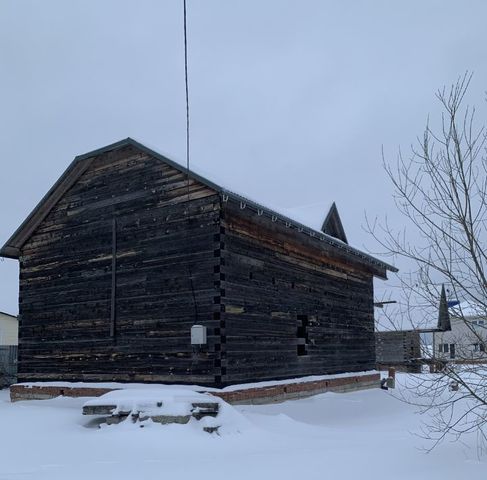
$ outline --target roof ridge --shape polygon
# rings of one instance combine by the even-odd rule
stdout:
[[[348,252],[372,264],[379,265],[385,269],[397,273],[397,268],[345,243],[339,239],[331,236],[321,231],[316,230],[274,210],[248,198],[225,188],[200,175],[193,171],[135,140],[131,136],[127,138],[77,156],[73,160],[60,177],[8,240],[0,250],[0,256],[11,258],[18,258],[19,251],[26,239],[49,212],[57,202],[55,198],[51,200],[53,195],[63,186],[69,188],[89,166],[91,162],[86,161],[107,152],[129,146],[136,148],[159,160],[164,162],[180,171],[187,172],[190,177],[223,195],[227,195],[237,200],[253,205],[256,209],[266,211],[269,215],[277,217],[299,229],[306,230],[308,234],[318,238],[337,248]],[[40,215],[36,224],[35,215]],[[45,212],[41,212],[43,207],[47,207]]]

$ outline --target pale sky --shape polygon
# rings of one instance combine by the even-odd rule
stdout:
[[[434,91],[453,82],[467,70],[475,72],[468,99],[484,112],[487,81],[486,1],[412,0],[408,1],[242,0],[188,0],[189,55],[193,167],[211,179],[269,206],[292,209],[312,226],[318,228],[332,200],[337,203],[350,244],[359,248],[374,250],[374,242],[363,230],[365,216],[387,215],[400,226],[401,222],[392,205],[391,188],[381,166],[381,146],[393,161],[399,146],[405,149],[421,134],[429,113],[433,119],[438,110]],[[185,124],[182,15],[182,0],[0,0],[0,135],[2,174],[0,178],[0,243],[4,243],[76,155],[130,136],[181,163],[185,154]],[[0,261],[0,310],[17,314],[18,267],[15,260]]]

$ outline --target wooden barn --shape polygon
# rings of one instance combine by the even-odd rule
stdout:
[[[20,260],[18,381],[109,381],[194,383],[217,386],[246,382],[368,370],[375,368],[373,276],[386,279],[386,273],[397,269],[348,245],[336,207],[332,207],[320,233],[215,184],[129,138],[76,158],[0,251],[2,256]]]

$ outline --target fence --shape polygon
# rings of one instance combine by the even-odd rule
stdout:
[[[17,359],[18,347],[15,345],[8,345],[6,346],[0,346],[0,387],[4,387],[16,383],[17,369]]]

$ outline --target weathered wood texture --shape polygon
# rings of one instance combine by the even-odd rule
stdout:
[[[417,370],[421,357],[420,332],[412,330],[406,330],[404,331],[392,331],[376,332],[376,353],[377,363],[380,368],[391,366],[399,367],[404,367],[404,369],[413,371]]]
[[[220,353],[223,384],[298,376],[367,370],[375,367],[372,273],[363,266],[332,248],[327,249],[320,240],[303,234],[279,221],[270,219],[236,202],[223,202],[221,241],[222,245],[221,292],[222,313],[221,324],[223,339]]]
[[[220,199],[217,193],[190,179],[189,194],[185,174],[130,146],[100,155],[60,200],[23,247],[20,262],[20,311],[19,380],[170,381],[213,384],[214,380],[214,348],[219,343],[213,329],[220,324],[212,318],[219,286],[215,284],[214,271],[220,260],[215,254],[218,245]],[[196,322],[209,327],[207,349],[195,355],[190,345],[190,326]],[[189,271],[193,275],[194,295],[191,290]]]
[[[97,155],[22,246],[20,261],[20,306],[19,381],[54,380],[175,382],[219,385],[309,375],[368,370],[375,367],[373,316],[373,274],[385,277],[385,267],[365,262],[357,256],[252,209],[191,178],[188,187],[185,173],[132,146],[128,146]],[[190,327],[196,323],[208,326],[208,344],[197,351],[190,343]]]

